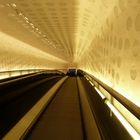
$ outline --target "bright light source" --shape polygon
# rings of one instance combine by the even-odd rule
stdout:
[[[16,5],[17,4],[12,3],[12,5],[11,3],[12,7],[14,7],[15,9]]]
[[[23,18],[26,20],[28,20],[28,18],[26,17]]]
[[[20,16],[24,15],[20,12],[19,15]]]
[[[140,135],[138,133],[130,124],[121,114],[109,101],[105,101],[105,102],[107,105],[111,110],[114,114],[119,120],[121,123],[132,137],[134,140],[140,140]]]
[[[12,5],[9,4],[5,4],[9,7]]]
[[[31,26],[34,26],[33,23],[30,23]]]
[[[28,19],[27,21],[26,19],[26,23],[29,23]]]
[[[90,80],[86,77],[86,78],[88,81]]]
[[[94,86],[94,84],[90,81],[89,81],[92,86]]]
[[[31,27],[34,28],[35,28],[33,24]]]
[[[94,87],[95,89],[102,99],[105,99],[106,98],[102,92],[101,94],[101,92],[98,88]]]

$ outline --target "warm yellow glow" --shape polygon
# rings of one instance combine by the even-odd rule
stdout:
[[[97,34],[101,32],[101,27],[105,22],[106,19],[109,14],[110,16],[110,12],[112,12],[114,6],[118,1],[119,0],[114,0],[107,3],[107,1],[104,3],[109,4],[109,7],[105,7],[104,4],[99,1],[92,1],[82,0],[78,0],[79,2],[79,8],[77,12],[77,21],[78,19],[77,27],[78,27],[75,38],[75,42],[76,46],[74,52],[75,50],[75,54],[74,61],[77,62],[78,62],[86,51],[87,50],[92,49],[90,48],[94,46],[91,46],[93,40]]]
[[[34,55],[38,57],[48,58],[47,59],[49,60],[59,62],[66,63],[68,62],[59,58],[49,54],[38,49],[33,47],[34,46],[30,46],[30,45],[20,41],[21,40],[17,40],[17,39],[10,36],[2,32],[0,32],[1,43],[0,45],[2,46],[3,45],[8,48],[3,48],[5,49],[10,49],[12,51],[26,53],[28,52],[29,54]],[[5,42],[3,41],[7,40],[9,41]],[[1,47],[0,48],[2,51],[2,47]],[[7,45],[9,46],[6,46]]]
[[[133,126],[134,130],[135,128],[140,135],[140,127],[139,123],[140,125],[140,120],[135,116],[128,110],[120,103],[115,99],[114,98],[112,103],[117,109],[122,115],[123,113],[123,117],[124,115],[125,117],[129,123]]]
[[[135,90],[131,92],[132,91],[130,91],[126,89],[130,87],[124,87],[124,89],[119,88],[121,87],[116,87],[116,90],[129,100],[133,102],[133,103],[139,107],[140,107],[140,103],[138,95],[134,95],[140,90],[138,89],[137,88],[136,92],[135,94]],[[134,96],[131,96],[132,95]],[[137,99],[137,97],[138,97],[138,98]]]
[[[94,85],[90,80],[89,82],[93,87]]]
[[[66,61],[51,55],[38,49],[31,46],[30,45],[20,41],[2,32],[0,32],[0,39],[1,37],[0,44],[0,51],[1,55],[0,58],[3,59],[1,63],[2,67],[1,66],[1,71],[8,70],[25,69],[38,68],[36,69],[47,68],[51,69],[56,67],[57,66],[61,68],[63,65],[64,67],[67,62]],[[11,61],[11,63],[8,62]],[[46,63],[46,67],[45,65]]]
[[[114,114],[119,120],[121,123],[132,137],[134,140],[140,140],[140,136],[137,132],[129,123],[121,114],[109,101],[105,101],[105,102]]]
[[[140,20],[140,2],[137,0],[67,0],[37,0],[33,1],[26,0],[22,1],[18,0],[1,0],[0,5],[0,59],[0,70],[32,69],[38,69],[36,68],[44,69],[67,68],[76,64],[76,67],[88,72],[105,83],[131,101],[140,107],[140,62]],[[123,113],[123,109],[119,108],[125,117],[125,118],[129,118],[129,113]],[[100,88],[101,92],[109,99],[111,97]],[[115,104],[117,108],[119,107]]]
[[[10,77],[9,74],[10,73],[0,73],[0,79],[4,79]]]
[[[94,87],[95,89],[102,99],[105,99],[106,97],[104,95],[98,88]]]
[[[139,107],[140,107],[140,66],[139,59],[140,61],[140,56],[138,52],[140,52],[140,7],[139,9],[140,3],[136,0],[131,1],[129,0],[118,0],[116,4],[114,1],[102,0],[102,4],[107,8],[109,8],[110,12],[109,16],[107,16],[104,23],[101,21],[103,24],[99,31],[94,34],[97,34],[93,37],[91,45],[84,51],[82,49],[83,56],[79,57],[78,66],[81,69],[91,74],[112,88],[131,101]],[[139,122],[137,119],[133,117],[130,118],[130,114],[117,104],[115,102],[115,107],[122,113],[125,118],[131,122],[131,125],[135,126],[138,132],[140,132]],[[108,99],[110,99],[110,96],[102,90],[101,90]],[[112,8],[113,8],[111,12],[111,2],[115,4]],[[94,27],[90,30],[94,31]],[[106,14],[102,14],[101,17],[102,17]],[[89,31],[84,30],[87,32]],[[99,12],[98,15],[99,18]]]
[[[107,85],[111,87],[112,88],[113,88],[126,98],[131,101],[136,105],[140,107],[139,94],[135,94],[140,90],[137,91],[136,89],[134,93],[134,90],[133,93],[129,91],[130,90],[126,90],[127,88],[131,88],[129,87],[127,87],[123,86],[123,90],[121,86],[120,88],[119,85],[115,85],[117,86],[115,88],[114,85],[111,84],[114,84],[108,81],[107,80],[107,79],[103,77],[98,77],[97,75],[98,80],[99,79]],[[92,75],[92,72],[91,71],[87,71],[88,73]],[[133,94],[133,97],[129,95],[132,95]]]

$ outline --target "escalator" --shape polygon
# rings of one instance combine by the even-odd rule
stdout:
[[[114,115],[110,116],[110,111],[108,107],[102,101],[100,97],[94,89],[84,77],[71,77],[67,77],[59,78],[52,82],[54,85],[48,92],[42,94],[42,96],[36,98],[36,103],[30,111],[25,114],[25,120],[20,122],[22,127],[23,122],[29,121],[29,125],[22,128],[18,130],[18,127],[14,130],[7,134],[2,140],[10,140],[12,139],[17,140],[21,139],[22,140],[40,140],[38,139],[45,140],[117,140],[121,140],[125,139],[130,140],[132,139]],[[31,100],[33,100],[33,93],[37,94],[38,92],[45,91],[45,84],[40,87],[31,89],[32,94],[29,98],[29,96],[22,97],[23,103],[25,107]],[[30,122],[28,118],[33,118]],[[29,99],[26,102],[25,99]],[[15,132],[19,133],[21,134],[16,134]],[[32,114],[37,114],[35,116]],[[47,83],[51,83],[50,81]],[[23,132],[21,132],[23,128]],[[39,106],[36,108],[34,107]],[[24,103],[25,100],[25,105]]]
[[[84,133],[82,120],[81,115],[80,105],[77,85],[76,83],[76,79],[74,76],[73,78],[69,78],[58,91],[54,98],[44,112],[33,129],[30,133],[25,139],[28,140],[39,140],[40,138],[43,140],[47,140],[45,139],[52,140],[69,140],[67,139],[76,140],[83,140],[84,138]]]
[[[29,132],[23,139],[26,140],[37,140],[41,138],[43,140],[99,140],[120,140],[125,139],[130,140],[132,139],[128,133],[123,127],[114,115],[110,116],[110,111],[108,107],[104,104],[99,96],[89,83],[84,77],[79,78],[73,77],[69,77],[63,84],[59,90],[57,92],[51,101],[43,112],[42,114]]]
[[[47,74],[41,73],[37,74],[29,74],[24,76],[16,77],[18,78],[7,79],[4,81],[0,83],[0,138],[2,138],[17,122],[21,119],[23,115],[25,115],[40,98],[54,85],[57,81],[61,79],[61,76],[52,76]]]

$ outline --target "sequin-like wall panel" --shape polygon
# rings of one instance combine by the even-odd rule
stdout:
[[[1,62],[0,66],[0,70],[6,70],[32,68],[74,68],[76,67],[82,69],[96,77],[107,84],[140,107],[140,84],[139,86],[140,78],[140,5],[140,0],[66,0],[0,0],[0,51],[1,55],[0,58]],[[119,110],[131,123],[139,132],[140,130],[139,121],[130,116],[128,112],[116,101],[114,99],[113,103]]]
[[[0,71],[10,71],[15,70],[34,69],[64,69],[67,62],[40,50],[33,47],[28,44],[25,43],[10,36],[2,32],[0,32],[0,67]]]
[[[117,4],[114,7],[112,12],[108,18],[106,18],[106,23],[101,27],[100,31],[93,40],[90,46],[83,55],[79,63],[79,67],[84,70],[93,75],[110,86],[117,91],[140,107],[140,52],[140,0],[119,0]],[[132,122],[134,119],[130,117],[122,107],[115,101],[114,102],[115,106],[124,114],[127,115],[128,120],[134,124],[134,122],[136,126],[139,121]],[[140,130],[139,126],[136,128]]]

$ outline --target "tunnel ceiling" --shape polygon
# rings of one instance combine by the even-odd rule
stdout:
[[[1,20],[0,24],[1,28],[1,31],[6,33],[20,40],[46,52],[63,59],[68,61],[71,63],[77,63],[77,62],[89,47],[93,40],[96,34],[101,31],[101,26],[105,23],[106,19],[112,11],[114,5],[116,4],[117,0],[67,0],[69,1],[63,0],[1,0],[0,11]]]
[[[3,71],[29,69],[65,69],[69,67],[77,67],[94,76],[127,98],[140,107],[140,52],[140,0],[0,0],[0,72]],[[133,124],[136,129],[140,132],[139,120],[135,121],[133,116],[115,100],[113,100],[105,91],[106,96],[129,121]]]

